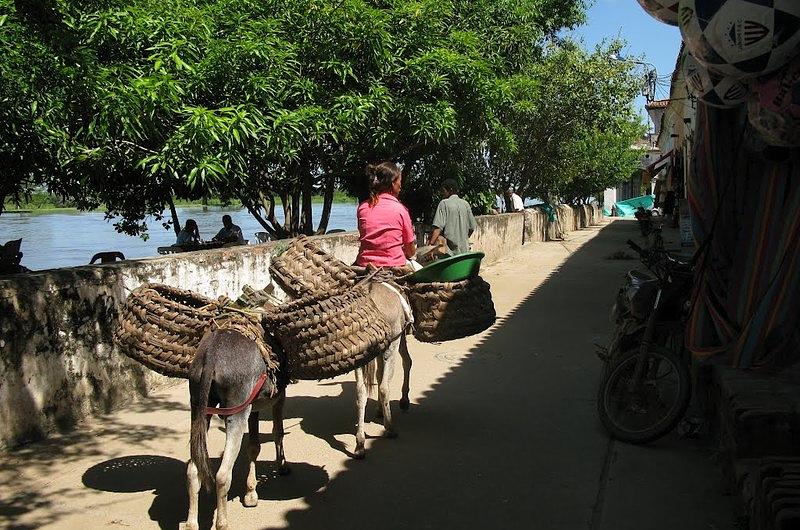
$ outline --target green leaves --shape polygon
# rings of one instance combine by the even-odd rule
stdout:
[[[569,201],[584,198],[629,177],[634,168],[629,164],[631,147],[640,136],[642,131],[632,107],[638,81],[627,64],[609,60],[610,48],[621,45],[615,42],[602,46],[590,53],[568,41],[546,48],[543,59],[508,79],[507,89],[512,96],[508,104],[501,106],[500,120],[508,126],[514,137],[513,149],[503,145],[502,138],[492,140],[490,144],[493,173],[504,187],[509,184],[524,191],[527,195],[545,199],[558,197]]]
[[[1,161],[14,172],[17,191],[42,183],[79,197],[82,205],[105,203],[119,230],[137,234],[146,228],[147,215],[159,216],[174,196],[193,198],[212,195],[239,199],[252,211],[274,219],[274,196],[282,200],[287,220],[279,235],[311,230],[309,194],[339,186],[358,196],[363,190],[364,164],[391,157],[403,164],[412,210],[423,217],[433,205],[436,185],[449,175],[460,179],[477,207],[491,199],[493,187],[514,182],[534,194],[561,193],[583,173],[600,174],[599,164],[589,164],[592,156],[621,172],[628,166],[611,164],[611,157],[631,134],[631,80],[623,65],[602,59],[602,49],[591,55],[568,43],[552,44],[559,31],[582,21],[585,7],[583,0],[123,0],[58,2],[50,20],[31,22],[17,12],[13,0],[0,1],[0,116],[8,126],[0,135]]]

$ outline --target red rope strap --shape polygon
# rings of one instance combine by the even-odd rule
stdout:
[[[207,415],[214,415],[229,416],[238,414],[244,410],[255,400],[262,389],[267,379],[268,375],[265,371],[259,377],[254,387],[246,401],[238,406],[225,408],[206,407],[205,411]]]

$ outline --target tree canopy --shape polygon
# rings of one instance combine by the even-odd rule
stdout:
[[[325,231],[335,188],[360,196],[364,194],[363,169],[367,163],[391,158],[403,165],[405,200],[416,217],[430,215],[439,182],[451,176],[461,180],[467,198],[479,209],[490,202],[495,190],[512,184],[528,195],[576,200],[631,174],[630,144],[640,130],[631,106],[637,84],[629,65],[607,59],[617,42],[589,53],[562,37],[563,30],[580,24],[585,16],[584,0],[0,0],[0,114],[8,125],[0,135],[0,156],[6,170],[0,185],[0,201],[22,197],[37,185],[75,200],[82,209],[103,205],[120,232],[144,234],[148,217],[172,211],[165,224],[180,229],[172,197],[238,199],[274,237]],[[312,224],[311,199],[315,193],[325,196],[322,219]]]

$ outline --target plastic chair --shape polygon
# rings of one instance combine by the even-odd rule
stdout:
[[[118,260],[122,261],[126,259],[123,253],[116,251],[110,251],[106,252],[100,252],[95,254],[91,259],[89,263],[91,265],[95,264],[95,262],[100,261],[101,264],[112,263]]]
[[[22,239],[18,239],[16,240],[10,240],[0,247],[0,262],[7,263],[13,265],[19,265],[20,262],[23,255],[20,251]]]

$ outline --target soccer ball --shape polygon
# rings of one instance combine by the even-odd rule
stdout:
[[[758,78],[753,84],[752,94],[748,102],[748,115],[751,125],[760,132],[767,143],[778,146],[791,147],[800,146],[800,57],[770,76]]]
[[[713,70],[742,79],[752,78],[776,70],[788,62],[800,52],[800,0],[680,0],[679,13],[679,23],[685,44],[698,61]]]
[[[748,94],[748,87],[741,81],[735,78],[718,74],[704,67],[692,55],[688,54],[684,57],[683,72],[689,93],[708,104],[720,108],[731,108],[740,105],[746,101]]]
[[[678,26],[678,8],[679,0],[638,0],[639,3],[644,10],[653,17],[660,21],[674,26]]]

